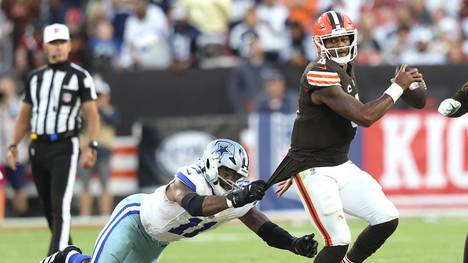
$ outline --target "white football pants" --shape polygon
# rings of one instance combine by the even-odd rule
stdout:
[[[294,183],[306,210],[309,214],[316,228],[321,234],[324,240],[325,246],[349,245],[351,237],[349,228],[345,219],[344,213],[360,218],[366,221],[371,225],[380,224],[398,218],[398,212],[394,205],[389,201],[383,192],[381,187],[373,177],[350,161],[340,165],[331,167],[320,167],[308,169],[294,176]]]

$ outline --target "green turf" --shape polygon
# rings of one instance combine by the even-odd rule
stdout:
[[[370,258],[367,262],[386,263],[455,263],[462,262],[463,249],[465,236],[468,232],[468,220],[456,219],[448,219],[429,221],[414,219],[402,219],[396,233],[387,241],[383,248]],[[200,235],[192,239],[175,242],[169,246],[164,252],[160,262],[183,263],[241,263],[311,262],[311,260],[296,256],[289,252],[270,248],[254,234],[243,225],[228,225]],[[45,252],[48,245],[49,233],[45,230],[6,230],[0,228],[0,249],[1,257],[0,262],[8,262],[23,263],[38,262]],[[100,229],[73,229],[73,241],[86,252],[90,253],[96,236]],[[309,232],[311,226],[307,224],[290,224],[282,225],[295,235],[301,235]],[[353,219],[350,224],[354,238],[365,225],[359,221]]]

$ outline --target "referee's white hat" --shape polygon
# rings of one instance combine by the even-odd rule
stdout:
[[[67,26],[63,24],[60,24],[57,23],[46,26],[43,33],[43,43],[47,43],[51,42],[55,40],[70,40],[70,34]]]

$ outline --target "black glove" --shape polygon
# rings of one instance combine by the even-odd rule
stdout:
[[[266,183],[262,180],[258,180],[253,182],[241,189],[235,190],[227,194],[228,206],[233,207],[241,207],[249,203],[262,199],[265,193],[266,189]]]
[[[314,239],[314,234],[309,234],[311,235],[306,235],[299,238],[295,238],[291,246],[290,250],[294,253],[302,256],[311,258],[315,256],[317,253],[318,242]]]

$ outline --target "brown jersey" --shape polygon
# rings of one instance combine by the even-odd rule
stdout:
[[[325,104],[319,105],[312,103],[310,94],[320,89],[324,89],[334,86],[341,86],[344,91],[359,100],[357,89],[355,83],[353,64],[349,63],[346,71],[338,64],[331,60],[322,58],[312,62],[307,66],[300,80],[300,89],[299,106],[292,133],[291,147],[288,154],[292,158],[298,161],[307,163],[308,167],[335,166],[347,161],[350,144],[354,137],[356,132],[357,125],[349,120],[337,114]]]

